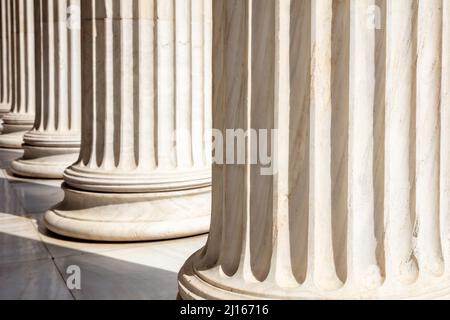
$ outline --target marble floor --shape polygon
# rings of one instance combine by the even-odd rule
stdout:
[[[188,256],[203,246],[206,240],[206,235],[172,241],[131,243],[97,243],[72,240],[55,235],[46,230],[42,223],[43,213],[62,199],[63,195],[60,188],[61,180],[37,180],[23,179],[12,176],[8,170],[11,161],[19,157],[22,153],[18,151],[0,149],[0,299],[139,299],[154,300],[161,299],[168,300],[175,299],[177,294],[177,273]],[[69,290],[66,281],[70,275],[69,266],[78,266],[81,271],[81,289]]]

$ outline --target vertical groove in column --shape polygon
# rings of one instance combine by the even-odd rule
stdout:
[[[224,90],[223,95],[225,112],[224,129],[241,129],[245,131],[248,127],[248,114],[250,106],[249,87],[250,68],[249,63],[250,20],[250,10],[251,0],[229,0],[224,6],[226,21],[224,27],[229,33],[225,39],[224,52],[224,63],[227,67],[224,71]],[[220,260],[219,264],[226,275],[232,275],[236,273],[240,265],[242,249],[246,235],[246,218],[248,221],[248,165],[225,165],[224,172],[224,210]],[[226,154],[227,163],[236,163],[230,159],[232,151],[236,160],[239,147],[235,147],[233,151],[225,141],[225,148],[230,155]],[[230,239],[227,235],[236,234],[234,230],[240,230],[237,236]]]
[[[385,239],[386,273],[387,281],[410,283],[417,278],[417,268],[412,253],[412,235],[411,212],[413,210],[410,195],[411,184],[410,179],[410,146],[415,143],[411,138],[411,119],[413,110],[412,106],[415,102],[414,95],[414,86],[415,54],[413,40],[415,36],[414,29],[414,17],[416,13],[414,0],[401,1],[388,1],[387,8],[387,56],[386,87],[386,157],[385,222]]]
[[[156,119],[155,107],[157,106],[154,82],[157,81],[155,73],[157,69],[155,69],[155,45],[156,39],[154,35],[156,30],[155,6],[158,1],[139,0],[139,16],[140,14],[138,42],[138,54],[139,58],[138,67],[139,70],[146,70],[146,72],[139,72],[138,82],[139,88],[139,156],[137,163],[138,168],[143,171],[149,171],[156,167],[155,137]]]
[[[213,5],[213,1],[209,0],[203,0],[203,46],[204,68],[203,67],[204,75],[204,115],[203,119],[204,123],[203,152],[203,161],[204,165],[211,165],[211,156],[212,152],[211,147],[211,134],[210,130],[213,121],[212,116],[212,94],[213,90],[212,85],[212,53],[213,49],[212,42],[212,34],[213,24],[212,19]]]
[[[1,1],[0,14],[1,19],[0,24],[0,35],[1,39],[0,42],[1,46],[0,53],[0,99],[0,114],[6,113],[10,111],[11,105],[11,38],[9,26],[10,18],[10,5],[11,1]]]
[[[291,0],[282,0],[275,3],[275,10],[274,35],[275,39],[274,48],[274,70],[275,74],[274,81],[274,113],[273,126],[278,132],[274,145],[270,144],[275,152],[272,152],[272,159],[275,163],[273,182],[273,198],[272,209],[273,213],[272,224],[272,253],[269,278],[273,278],[275,282],[281,286],[291,286],[297,283],[295,276],[291,255],[292,245],[289,232],[290,220],[289,191],[290,187],[289,166],[289,160],[290,156],[289,143],[285,143],[290,140],[290,115],[291,111],[290,100],[290,90],[289,86],[290,76],[289,64],[290,58],[290,18]],[[264,245],[269,246],[270,242]]]
[[[175,4],[176,0],[169,0],[167,1],[158,1],[157,9],[158,23],[157,47],[158,53],[158,110],[157,114],[158,134],[158,167],[168,169],[176,167],[177,163],[176,155],[174,145],[174,140],[176,112],[176,101],[175,96],[176,92],[175,77],[175,68],[174,64],[175,58],[175,48],[174,44],[175,32]]]
[[[57,77],[54,82],[57,82],[56,103],[56,115],[54,127],[55,127],[55,131],[67,131],[69,127],[69,103],[70,91],[68,86],[69,72],[69,51],[68,34],[70,29],[67,25],[67,20],[68,0],[56,0],[54,6],[57,15],[54,23],[57,34],[55,38],[55,47],[57,50],[57,66],[59,67],[56,73]]]
[[[348,273],[347,258],[347,253],[348,199],[348,184],[349,168],[348,155],[349,133],[348,129],[349,123],[349,85],[350,27],[350,1],[344,0],[333,0],[332,32],[331,36],[332,50],[331,98],[332,102],[330,136],[331,134],[331,168],[330,166],[332,184],[331,189],[332,194],[331,199],[333,242],[336,271],[340,280],[346,282]]]
[[[42,77],[44,89],[42,97],[42,109],[40,112],[43,119],[42,125],[39,129],[43,131],[47,130],[51,132],[56,130],[56,110],[58,101],[56,100],[56,96],[58,89],[58,80],[57,75],[59,72],[56,67],[58,64],[57,57],[58,59],[57,53],[55,49],[57,28],[55,24],[56,19],[54,15],[55,13],[55,5],[54,0],[47,0],[43,2],[43,9],[42,24],[44,41],[42,47],[42,59],[44,64]]]
[[[242,251],[241,263],[246,262],[248,270],[244,270],[244,274],[251,282],[254,278],[263,281],[270,272],[272,255],[276,254],[271,250],[271,244],[277,239],[274,230],[274,206],[276,201],[274,181],[275,177],[268,171],[260,156],[272,156],[270,147],[275,148],[272,144],[272,131],[275,127],[276,98],[275,93],[276,80],[275,71],[278,38],[277,11],[278,4],[270,0],[252,0],[249,9],[249,35],[248,44],[249,48],[248,65],[249,72],[248,81],[249,106],[247,120],[248,139],[246,148],[247,152],[248,174],[247,172],[248,183],[247,192],[249,197],[247,202],[248,210],[244,224],[247,248]],[[259,199],[267,199],[264,203]]]
[[[439,120],[441,72],[442,12],[442,0],[432,0],[428,1],[419,1],[418,13],[417,92],[417,122],[416,126],[417,136],[417,170],[416,231],[417,235],[416,254],[421,272],[439,275],[443,273],[443,264],[439,227],[439,150],[440,142],[439,131],[440,125]]]
[[[331,210],[331,174],[330,170],[331,160],[331,49],[332,0],[318,0],[313,3],[311,9],[312,28],[311,39],[312,43],[311,62],[311,83],[310,110],[311,121],[310,183],[309,256],[309,269],[308,276],[311,276],[315,284],[323,290],[331,290],[336,289],[342,285],[336,274],[333,249]]]
[[[26,60],[25,33],[26,15],[24,6],[26,0],[17,0],[16,13],[16,23],[17,41],[16,45],[18,49],[17,50],[17,57],[16,61],[18,65],[18,69],[17,76],[18,77],[17,94],[18,99],[16,100],[15,111],[20,114],[25,112],[27,103],[26,101],[27,97],[26,86],[26,67],[25,62]]]
[[[133,39],[134,28],[133,1],[120,1],[120,8],[118,14],[118,18],[113,21],[120,30],[120,42],[117,49],[117,55],[120,55],[120,63],[114,64],[120,68],[115,73],[120,80],[120,86],[119,90],[121,91],[120,101],[116,102],[120,104],[120,147],[118,165],[120,170],[128,172],[136,168],[135,154],[134,149],[134,106],[133,87],[134,83],[133,79],[134,75],[134,62],[133,49],[135,45]]]
[[[446,272],[450,272],[450,184],[450,98],[450,1],[443,1],[443,13],[442,54],[441,111],[440,117],[441,123],[440,134],[441,132],[440,159],[440,225],[443,256],[445,264]]]
[[[92,18],[96,11],[95,7],[98,1],[80,0],[81,8],[81,35],[83,39],[82,53],[83,61],[81,65],[81,76],[83,80],[81,89],[83,97],[81,111],[82,115],[81,128],[81,140],[80,157],[78,164],[82,167],[93,167],[97,162],[96,158],[97,150],[96,144],[97,136],[97,96],[93,93],[98,91],[97,81],[95,81],[99,66],[96,64],[97,50],[97,46],[94,35],[96,33],[97,21]]]
[[[68,79],[68,86],[70,87],[69,102],[69,130],[75,132],[80,132],[81,128],[81,73],[80,66],[85,63],[81,59],[81,20],[76,22],[76,25],[71,28],[69,35],[68,45],[69,49],[69,72],[70,76]],[[69,0],[70,6],[75,12],[70,13],[74,15],[77,15],[80,20],[81,16],[81,0]]]
[[[193,100],[193,68],[193,59],[190,58],[193,53],[193,46],[192,42],[193,36],[191,32],[191,23],[194,12],[192,11],[191,4],[193,5],[194,0],[182,0],[180,1],[175,1],[175,17],[174,19],[175,27],[175,98],[176,136],[176,153],[177,165],[180,167],[190,167],[192,164],[192,155],[193,151],[191,148],[192,144],[191,140],[192,134],[191,112],[194,107]]]
[[[349,129],[349,199],[348,250],[349,281],[354,281],[372,290],[381,284],[380,270],[377,264],[374,216],[373,162],[374,142],[373,131],[375,92],[375,30],[367,26],[367,8],[374,5],[374,0],[352,0],[350,12],[350,95],[349,108],[350,112]]]
[[[24,38],[26,57],[25,56],[26,76],[25,84],[26,92],[26,104],[23,112],[28,113],[32,113],[34,120],[35,104],[35,56],[34,52],[35,48],[35,40],[34,17],[34,0],[26,0],[25,7],[26,18],[25,29],[25,40]]]
[[[204,147],[205,119],[204,113],[206,108],[205,102],[205,86],[206,82],[205,73],[205,56],[204,45],[205,41],[204,36],[204,29],[205,27],[204,20],[207,14],[205,10],[204,0],[192,0],[191,4],[192,8],[191,19],[192,56],[191,60],[192,70],[192,108],[191,131],[192,141],[190,142],[192,146],[192,161],[194,166],[201,167],[205,165],[204,158]]]
[[[17,109],[19,101],[18,100],[19,94],[18,96],[19,84],[19,70],[18,59],[17,61],[19,47],[18,44],[18,36],[17,27],[18,23],[17,8],[17,0],[10,1],[11,6],[10,11],[11,16],[10,17],[11,34],[12,38],[11,45],[11,53],[12,71],[11,69],[12,77],[12,97],[11,112],[15,112]]]
[[[38,28],[39,24],[43,24],[44,18],[44,11],[43,9],[44,1],[35,1],[35,24],[38,29],[36,33],[35,53],[36,59],[36,101],[37,105],[44,106],[44,96],[45,98],[44,89],[44,68],[46,65],[44,62],[44,47],[46,44],[45,40],[44,33],[45,28],[42,27]],[[44,118],[43,107],[37,107],[35,111],[35,119],[34,126],[37,131],[44,127]]]
[[[226,39],[227,17],[228,13],[226,1],[216,1],[204,0],[210,4],[210,14],[216,18],[211,20],[211,25],[209,30],[211,33],[211,43],[210,60],[216,63],[208,65],[211,71],[211,104],[215,111],[209,110],[213,131],[224,132],[226,127],[226,98],[225,94],[226,84],[223,77],[226,69],[225,62],[225,56],[227,43]],[[222,242],[225,236],[224,231],[225,200],[226,168],[221,162],[214,162],[212,165],[212,185],[211,189],[212,203],[210,230],[214,230],[208,234],[207,244],[203,249],[201,259],[198,263],[199,267],[203,269],[213,268],[216,265],[220,265]],[[217,159],[220,155],[224,155],[225,150],[223,136],[208,137],[214,142],[211,146],[211,156]]]
[[[104,19],[96,20],[98,29],[95,40],[97,44],[97,60],[104,56],[104,64],[100,63],[96,77],[96,81],[101,84],[102,88],[97,88],[98,91],[93,94],[98,95],[97,100],[97,107],[103,112],[98,114],[99,119],[103,120],[102,126],[97,134],[97,147],[99,150],[98,166],[104,170],[111,170],[115,168],[117,159],[116,148],[120,148],[120,140],[117,140],[117,135],[120,131],[114,129],[117,124],[115,116],[120,117],[120,109],[115,113],[116,107],[121,105],[117,103],[122,99],[121,86],[116,84],[120,82],[120,70],[122,61],[118,55],[118,46],[121,40],[120,33],[120,18],[120,12],[118,6],[120,2],[109,0],[104,1],[105,9]],[[92,17],[94,19],[103,17],[101,15]]]

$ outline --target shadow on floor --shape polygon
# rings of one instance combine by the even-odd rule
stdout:
[[[10,167],[10,163],[15,160],[20,158],[23,154],[23,150],[7,149],[1,149],[0,147],[0,169],[7,169]]]
[[[177,273],[171,271],[109,257],[97,253],[82,251],[83,246],[93,243],[75,240],[81,250],[65,247],[64,242],[73,243],[73,240],[53,234],[44,227],[42,223],[44,212],[63,200],[63,192],[59,186],[42,183],[29,179],[8,179],[0,175],[0,260],[0,299],[115,299],[131,299],[144,300],[175,299],[177,295]],[[78,266],[81,272],[81,290],[69,289],[65,282],[71,275],[66,272],[70,266]],[[20,151],[0,149],[0,169],[7,170],[11,161],[22,156]],[[61,246],[42,241],[43,237],[58,240]],[[168,256],[168,264],[171,260],[169,252],[162,252]],[[160,259],[159,255],[155,260]]]
[[[5,178],[0,178],[0,190],[2,191],[0,195],[0,212],[5,213],[23,216],[23,215],[34,216],[38,217],[51,208],[63,200],[64,194],[62,189],[58,186],[54,186],[45,184],[37,183],[32,180],[20,181],[11,181]]]
[[[147,300],[175,299],[177,290],[177,274],[169,271],[116,259],[96,254],[73,250],[73,255],[60,258],[52,258],[45,243],[38,241],[0,232],[0,255],[4,258],[0,263],[0,299],[115,299],[124,300],[128,299]],[[72,275],[67,272],[70,266],[77,266],[81,272],[81,290],[69,290],[65,282]]]

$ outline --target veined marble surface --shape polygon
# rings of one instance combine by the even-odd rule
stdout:
[[[169,299],[175,299],[177,294],[177,272],[190,255],[204,245],[207,236],[201,236],[172,241],[129,243],[100,243],[77,241],[57,236],[46,230],[42,223],[43,212],[58,203],[63,196],[59,180],[29,180],[12,176],[8,171],[10,162],[21,155],[21,151],[0,150],[0,299]],[[81,268],[81,290],[69,290],[65,281],[70,275],[66,273],[68,267],[74,265]]]

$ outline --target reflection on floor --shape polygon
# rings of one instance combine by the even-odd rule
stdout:
[[[204,245],[207,236],[201,236],[177,240],[159,242],[108,244],[76,241],[58,236],[47,231],[42,224],[43,213],[61,200],[63,195],[60,189],[61,181],[35,180],[23,179],[11,176],[8,170],[10,162],[21,155],[20,151],[0,150],[0,299],[175,299],[177,294],[176,275],[187,257]],[[81,271],[81,289],[69,290],[66,281],[70,276],[69,266],[78,266]]]

